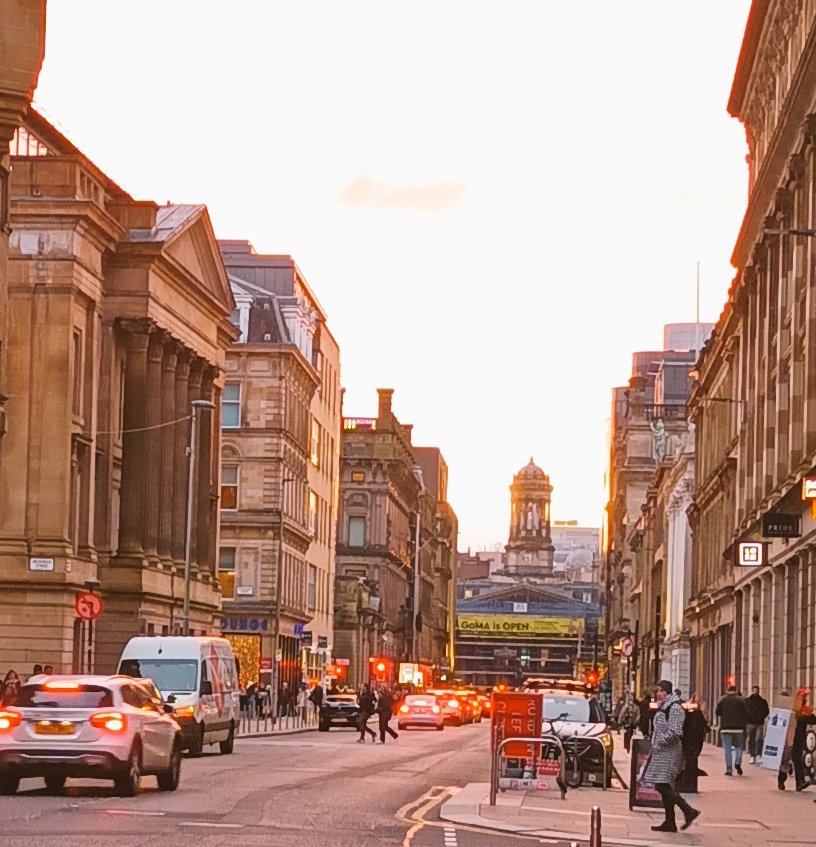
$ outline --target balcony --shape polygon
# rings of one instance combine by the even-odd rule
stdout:
[[[349,432],[368,431],[372,431],[376,430],[377,420],[376,418],[349,418],[343,417],[343,430]]]

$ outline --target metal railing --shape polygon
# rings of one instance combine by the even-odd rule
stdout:
[[[289,714],[275,717],[268,709],[254,711],[242,710],[239,718],[238,735],[250,735],[280,731],[290,731],[300,729],[316,729],[318,725],[318,715],[309,705],[305,713]]]
[[[559,750],[559,774],[557,778],[562,800],[566,798],[567,787],[565,777],[565,753],[562,741],[557,735],[548,733],[537,737],[512,737],[503,739],[497,743],[496,748],[491,758],[490,786],[489,805],[495,807],[498,790],[501,753],[506,745],[513,742],[533,744],[540,746],[551,745]]]

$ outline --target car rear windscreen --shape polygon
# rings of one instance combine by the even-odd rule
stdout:
[[[193,692],[198,690],[198,664],[195,660],[183,659],[173,659],[146,658],[142,659],[123,659],[120,664],[119,673],[134,677],[151,679],[159,690],[165,692]]]
[[[18,708],[32,707],[36,708],[79,709],[109,708],[113,706],[113,697],[110,690],[100,686],[84,685],[74,689],[49,689],[39,685],[25,685],[20,688],[14,705]]]

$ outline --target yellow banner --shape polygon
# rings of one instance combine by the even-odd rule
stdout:
[[[551,618],[515,615],[459,614],[457,618],[457,628],[464,633],[492,635],[497,634],[532,634],[570,636],[578,635],[584,631],[584,621],[580,618]]]

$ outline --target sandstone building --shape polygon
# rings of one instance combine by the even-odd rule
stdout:
[[[131,635],[181,631],[183,597],[191,401],[204,398],[216,405],[212,412],[200,412],[193,484],[191,550],[191,630],[209,633],[219,602],[216,568],[221,379],[226,349],[235,335],[228,319],[234,305],[206,207],[135,201],[36,112],[30,111],[11,140],[11,218],[8,339],[5,346],[7,430],[0,445],[0,665],[29,669],[34,662],[51,663],[59,670],[113,670],[122,645]],[[73,609],[77,592],[98,584],[106,608],[95,626],[95,643]]]
[[[749,198],[731,261],[737,270],[723,311],[699,365],[699,378],[689,398],[698,438],[694,516],[695,528],[694,585],[687,611],[692,624],[693,677],[705,697],[714,698],[731,679],[745,692],[757,684],[770,699],[782,689],[816,684],[816,522],[802,497],[803,481],[816,471],[816,327],[813,320],[816,288],[812,235],[816,225],[812,200],[816,187],[816,10],[813,2],[771,3],[755,1],[751,7],[729,101],[728,110],[744,124],[748,145]],[[758,541],[765,555],[755,564],[739,565],[739,544]]]
[[[223,405],[220,574],[223,597],[222,630],[240,657],[242,682],[269,678],[276,650],[280,651],[280,679],[295,688],[305,676],[313,682],[322,678],[332,650],[335,530],[337,514],[340,427],[339,348],[328,328],[326,315],[299,268],[290,256],[258,255],[246,241],[224,241],[220,244],[236,303],[233,320],[241,335],[228,353]],[[280,566],[280,622],[277,645],[275,640],[279,562]]]

